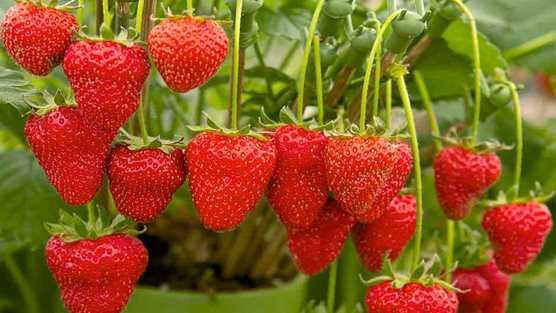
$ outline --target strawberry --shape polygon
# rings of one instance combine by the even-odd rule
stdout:
[[[545,205],[536,201],[531,201],[523,203],[513,203],[501,205],[488,210],[484,215],[482,225],[488,236],[494,248],[494,258],[498,267],[503,271],[507,273],[512,274],[523,272],[535,259],[540,252],[548,235],[552,228],[553,223],[550,211]]]
[[[152,29],[148,37],[148,47],[158,70],[166,83],[174,92],[186,92],[203,84],[213,77],[226,58],[228,47],[228,39],[223,29],[214,21],[196,17],[185,16],[166,19]]]
[[[328,140],[322,132],[311,131],[292,125],[281,126],[274,134],[273,140],[277,150],[277,164],[276,169],[271,179],[268,190],[268,200],[284,224],[289,227],[301,228],[310,226],[314,221],[325,204],[328,197],[324,159],[324,150]]]
[[[54,236],[48,241],[45,254],[48,266],[61,290],[61,295],[64,305],[70,313],[120,313],[126,305],[136,283],[146,268],[148,260],[148,253],[141,241],[132,236],[121,234],[113,234],[95,239],[85,239],[73,242],[65,242],[58,236]]]
[[[288,230],[288,243],[289,249],[297,265],[302,272],[309,275],[315,275],[323,270],[338,257],[347,238],[355,222],[354,218],[342,210],[334,200],[330,200],[325,206],[315,221],[310,227],[302,229],[297,229],[293,228]]]
[[[73,89],[80,111],[89,119],[114,135],[118,130],[136,110],[139,104],[141,91],[149,73],[150,66],[146,50],[136,44],[126,45],[113,41],[102,41],[87,40],[74,43],[68,49],[63,62],[63,67]]]
[[[271,141],[262,141],[248,135],[225,135],[210,131],[199,134],[189,143],[186,153],[186,162],[188,166],[189,185],[191,189],[193,199],[201,220],[206,228],[216,231],[222,231],[234,228],[240,224],[244,218],[255,206],[262,196],[274,170],[276,162],[276,149]]]
[[[369,313],[398,313],[402,312],[413,313],[456,313],[458,309],[458,300],[456,294],[452,291],[445,289],[436,283],[429,286],[424,285],[417,282],[410,282],[399,288],[395,288],[392,281],[386,281],[377,285],[370,287],[367,293],[366,302]]]
[[[121,145],[112,150],[107,166],[108,177],[110,182],[110,189],[119,212],[131,220],[143,223],[150,222],[159,216],[170,202],[174,193],[183,183],[185,179],[185,167],[183,154],[181,150],[174,148],[172,152],[166,153],[160,149],[146,148],[139,150],[132,150],[127,146]]]
[[[506,313],[511,276],[499,270],[495,262],[491,260],[487,263],[477,267],[466,269],[457,269],[454,274],[455,287],[463,291],[462,293],[458,293],[459,305],[459,313]]]
[[[68,203],[74,205],[80,205],[89,202],[95,195],[102,183],[104,163],[111,143],[111,136],[97,126],[86,121],[75,107],[59,107],[42,116],[38,115],[31,115],[25,125],[25,135],[32,150],[49,179],[64,200]]]
[[[481,197],[498,179],[501,173],[501,162],[497,155],[493,152],[481,153],[459,146],[452,146],[443,149],[434,159],[435,185],[438,199],[443,210],[447,217],[451,219],[458,220],[465,218],[469,214],[477,199]]]
[[[387,252],[390,260],[395,261],[400,255],[404,248],[413,236],[416,226],[416,200],[414,196],[410,195],[404,195],[402,196],[397,196],[390,204],[386,211],[380,218],[369,224],[358,224],[353,231],[353,238],[360,258],[362,262],[369,271],[376,272],[381,271],[384,256]]]
[[[337,138],[330,140],[325,152],[325,160],[328,186],[343,209],[356,217],[360,223],[369,223],[380,217],[393,199],[398,194],[405,184],[412,167],[412,156],[409,146],[403,142],[391,141],[382,137],[354,137],[350,138]]]
[[[70,45],[73,33],[78,31],[78,27],[76,19],[70,14],[54,8],[43,7],[27,2],[23,2],[12,6],[6,13],[0,25],[1,36],[5,48],[14,61],[32,74],[42,76],[48,75],[62,60],[67,47]]]

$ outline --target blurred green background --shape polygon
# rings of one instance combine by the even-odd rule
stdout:
[[[65,208],[80,211],[80,208],[68,208],[59,198],[29,150],[22,132],[25,119],[6,102],[6,82],[0,80],[0,312],[26,313],[29,301],[35,302],[40,312],[63,312],[56,286],[46,268],[43,258],[43,247],[48,237],[42,223],[56,221],[58,209]],[[556,190],[556,101],[549,88],[539,82],[539,73],[545,73],[544,81],[556,72],[556,45],[552,42],[525,55],[510,59],[504,57],[504,52],[530,40],[556,31],[556,2],[552,0],[471,0],[467,2],[476,16],[482,36],[481,43],[482,68],[485,75],[492,75],[496,67],[509,69],[514,79],[526,87],[522,90],[525,121],[525,138],[523,190],[532,189],[535,182],[540,182],[546,191]],[[252,48],[248,50],[242,119],[242,123],[254,122],[262,105],[269,112],[278,112],[281,106],[293,102],[305,32],[316,1],[282,0],[267,0],[258,15],[260,29],[259,40],[262,51],[262,63]],[[471,80],[471,70],[469,32],[465,23],[457,21],[450,26],[442,39],[434,42],[416,65],[427,81],[443,131],[466,120],[463,89]],[[229,59],[216,77],[200,89],[181,96],[171,93],[159,78],[151,80],[151,98],[148,123],[150,133],[170,137],[174,135],[190,137],[185,125],[202,123],[201,111],[206,111],[221,120],[225,119],[228,102],[228,77],[230,64]],[[526,272],[513,278],[509,313],[556,313],[556,232],[552,232],[537,262]],[[418,96],[413,95],[423,150],[425,193],[425,253],[432,253],[444,236],[444,220],[434,194],[430,147],[431,140]],[[340,263],[338,302],[351,305],[362,300],[365,287],[359,281],[360,268],[352,247],[349,243],[343,253]],[[482,122],[480,135],[483,139],[494,138],[511,145],[514,139],[513,113],[509,107],[492,109],[489,116]],[[47,89],[53,93],[57,88],[71,94],[63,73],[59,67],[47,78],[27,77],[38,90]],[[500,182],[490,193],[491,197],[510,186],[514,161],[513,151],[501,152],[505,171]],[[325,299],[326,272],[312,279],[310,298]],[[95,1],[87,0],[84,14],[89,30],[94,29]],[[373,1],[359,1],[353,23],[359,23],[366,16],[362,5],[378,5]],[[0,53],[0,67],[17,69],[2,47]],[[218,18],[229,19],[229,11],[222,1],[216,1]],[[190,202],[187,191],[181,190],[173,205]],[[478,229],[481,213],[477,210],[467,222]],[[165,1],[177,11],[185,8],[185,1]],[[11,5],[12,1],[4,0],[0,2],[0,16]],[[270,77],[274,95],[269,95],[265,77]],[[360,82],[349,87],[348,94],[360,89]],[[556,205],[554,200],[548,203],[554,214]]]

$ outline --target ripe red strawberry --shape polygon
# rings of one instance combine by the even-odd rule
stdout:
[[[367,293],[366,303],[369,313],[456,313],[458,309],[458,298],[454,292],[446,289],[437,284],[433,284],[428,286],[415,282],[409,282],[399,289],[393,287],[392,281],[386,281],[370,287]]]
[[[61,290],[61,295],[64,305],[70,313],[118,313],[122,311],[135,287],[136,283],[146,268],[148,260],[148,253],[141,241],[132,236],[120,234],[101,237],[95,240],[87,239],[69,243],[64,242],[60,237],[54,236],[50,239],[46,247],[46,258],[48,266]]]
[[[140,99],[140,93],[148,76],[150,67],[147,52],[143,48],[136,44],[128,46],[114,41],[96,41],[88,40],[74,43],[68,49],[64,59],[63,67],[73,89],[80,110],[86,117],[111,133],[115,134],[118,130],[137,109]]]
[[[102,183],[104,164],[111,142],[111,136],[95,125],[87,122],[75,107],[60,107],[43,116],[34,115],[30,116],[25,126],[25,134],[33,152],[51,182],[65,201],[73,205],[80,205],[89,202],[95,195]]]
[[[448,218],[458,220],[465,218],[470,212],[476,200],[484,194],[499,178],[501,171],[501,164],[500,160],[496,154],[492,152],[484,153],[478,153],[460,146],[451,146],[442,150],[435,158],[434,162],[435,180],[436,191],[441,207]]]
[[[263,195],[266,187],[274,170],[276,162],[276,149],[271,141],[261,141],[251,136],[235,135],[224,135],[213,132],[206,132],[198,135],[189,143],[186,153],[186,161],[188,169],[189,184],[197,211],[205,227],[215,231],[222,231],[234,228],[242,222],[247,213],[252,210]]]
[[[110,189],[115,201],[118,211],[131,220],[143,223],[150,222],[159,216],[170,202],[174,193],[183,183],[185,179],[185,170],[184,157],[181,150],[175,149],[170,153],[166,153],[159,149],[153,148],[147,148],[139,150],[131,150],[126,146],[118,146],[112,151],[108,160],[107,169],[110,185]]]
[[[380,217],[393,199],[398,194],[405,184],[412,167],[412,156],[409,146],[403,142],[391,141],[381,137],[353,137],[348,139],[342,138],[332,139],[326,148],[325,158],[328,186],[343,209],[356,217],[360,223],[369,223]]]
[[[272,137],[277,150],[277,164],[276,169],[271,179],[268,190],[268,200],[284,224],[289,227],[301,228],[310,226],[315,220],[328,199],[328,194],[324,161],[324,151],[328,140],[322,132],[308,130],[292,125],[288,125],[278,128]]]
[[[75,17],[68,13],[52,8],[40,7],[32,3],[19,3],[9,8],[0,24],[1,36],[5,48],[14,61],[32,74],[37,75],[44,76],[49,74],[53,68],[60,64],[67,48],[70,44],[73,33],[78,30],[78,26]]]
[[[334,200],[330,200],[325,206],[315,221],[310,227],[302,229],[297,229],[293,228],[288,230],[288,243],[289,249],[297,265],[302,272],[309,275],[315,275],[323,270],[338,257],[347,238],[352,228],[355,224],[355,219],[351,216],[342,210]]]
[[[495,262],[491,260],[484,265],[468,269],[457,269],[454,273],[454,283],[457,288],[464,292],[458,293],[459,305],[459,313],[506,313],[511,276],[499,270]]]
[[[414,196],[410,195],[404,195],[402,196],[397,196],[390,204],[386,211],[380,218],[369,224],[358,224],[353,231],[353,238],[360,258],[367,269],[373,272],[379,272],[382,267],[384,255],[387,253],[389,258],[392,262],[396,260],[412,237],[415,231],[416,225],[416,200]]]
[[[484,214],[482,225],[487,233],[495,251],[494,258],[498,267],[503,271],[510,274],[519,273],[525,270],[534,260],[541,251],[545,241],[552,228],[553,223],[550,211],[545,205],[534,201],[523,203],[517,203],[501,205],[497,207],[490,209]]]
[[[174,92],[186,92],[203,84],[214,76],[226,57],[228,49],[228,39],[223,29],[214,21],[196,17],[185,16],[166,19],[152,29],[148,38],[148,46],[156,67],[167,84]]]

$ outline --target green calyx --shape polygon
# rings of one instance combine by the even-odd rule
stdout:
[[[475,143],[474,145],[472,138],[468,136],[460,136],[458,133],[456,128],[451,128],[448,132],[446,136],[439,137],[437,138],[441,140],[448,146],[459,146],[465,149],[470,150],[474,152],[479,154],[483,154],[492,152],[505,151],[513,149],[513,145],[507,145],[502,143],[495,139],[491,139],[481,142]]]
[[[361,66],[367,59],[368,55],[371,51],[377,35],[376,33],[376,29],[365,26],[361,26],[354,32],[354,36],[351,40],[349,49],[348,50],[345,60],[347,67],[357,68]]]
[[[191,125],[186,127],[193,132],[212,132],[220,134],[226,136],[248,136],[252,137],[261,141],[268,141],[267,137],[260,133],[252,130],[250,125],[247,125],[239,129],[230,129],[220,125],[204,112],[203,113],[207,121],[205,126],[201,126]]]
[[[180,149],[185,147],[185,143],[183,142],[183,138],[179,138],[174,140],[163,140],[160,136],[154,137],[148,137],[146,142],[141,138],[130,134],[123,129],[121,129],[118,139],[115,141],[115,145],[122,144],[126,145],[129,149],[133,151],[137,151],[145,149],[157,149],[167,154],[171,154],[175,149]]]
[[[403,11],[392,24],[392,31],[387,40],[385,46],[388,51],[397,54],[402,54],[407,50],[414,38],[418,37],[426,28],[425,18],[415,12],[407,11]]]
[[[431,36],[436,38],[441,36],[449,25],[453,21],[459,18],[462,13],[457,5],[453,1],[449,0],[443,0],[439,1],[433,2],[433,15],[429,23],[427,31]]]
[[[60,2],[57,0],[52,0],[48,1],[44,0],[16,0],[17,3],[24,4],[31,4],[36,6],[40,8],[49,8],[58,10],[63,12],[67,12],[81,8],[83,7],[79,5],[77,5],[75,0],[69,1],[61,5],[57,4]]]
[[[77,37],[81,40],[97,42],[110,41],[123,45],[127,47],[131,47],[137,44],[146,45],[146,43],[139,41],[139,34],[136,34],[134,30],[130,32],[126,29],[122,28],[118,34],[116,35],[107,24],[103,23],[100,28],[101,32],[100,36],[90,36],[86,34],[81,30],[77,33]]]
[[[489,208],[497,207],[502,205],[511,204],[521,204],[530,202],[545,203],[551,199],[556,195],[556,192],[545,193],[544,190],[539,182],[535,182],[535,188],[529,192],[529,195],[524,197],[519,197],[517,193],[517,186],[513,186],[506,191],[500,191],[498,194],[496,199],[492,200],[483,200],[479,203],[482,207]]]
[[[383,272],[380,276],[367,280],[361,279],[364,284],[369,285],[373,285],[388,281],[392,281],[392,288],[400,289],[409,283],[413,282],[421,284],[425,286],[439,285],[444,288],[451,291],[460,292],[458,289],[446,281],[447,274],[452,272],[455,268],[447,269],[443,268],[439,257],[435,255],[427,261],[423,260],[415,269],[414,271],[408,274],[398,273],[395,272],[387,254],[385,254],[383,264]]]
[[[118,215],[111,221],[109,221],[105,210],[97,207],[97,218],[92,221],[85,221],[75,213],[73,215],[61,210],[58,223],[46,223],[45,226],[48,232],[53,236],[58,236],[65,242],[74,242],[87,239],[94,240],[101,237],[120,233],[132,235],[137,235],[145,231],[144,229],[140,230],[136,229],[133,223],[125,219],[122,215]]]
[[[345,121],[339,120],[336,121],[336,127],[331,130],[327,130],[326,134],[331,137],[341,138],[364,137],[381,137],[395,141],[408,138],[408,135],[405,131],[406,125],[401,125],[400,127],[393,129],[388,129],[383,121],[378,117],[374,117],[372,122],[370,124],[366,124],[365,128],[362,132],[358,124],[350,124],[347,128],[343,126]]]
[[[24,95],[24,99],[25,103],[29,106],[29,110],[26,114],[31,114],[39,116],[43,116],[48,114],[56,109],[61,106],[74,106],[69,99],[68,100],[59,89],[54,96],[46,90],[39,94]]]
[[[323,8],[323,13],[319,22],[319,31],[322,37],[333,37],[339,34],[341,30],[346,18],[353,12],[353,5],[349,1],[343,0],[332,0],[327,2],[326,2]]]
[[[455,259],[458,260],[458,267],[467,268],[471,268],[483,265],[488,262],[490,257],[489,254],[491,247],[488,238],[481,232],[473,229],[462,221],[460,221],[456,224],[457,236],[457,241],[454,249],[455,253]]]
[[[267,129],[275,129],[285,125],[294,125],[301,128],[317,131],[333,129],[334,125],[334,121],[331,121],[323,125],[319,125],[314,118],[307,120],[299,121],[295,116],[293,112],[286,106],[283,106],[279,113],[279,121],[275,121],[266,114],[264,108],[262,108],[260,114],[259,119],[259,123],[262,128]]]

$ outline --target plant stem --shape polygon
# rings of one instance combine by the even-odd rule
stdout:
[[[307,66],[308,66],[313,38],[316,32],[321,11],[325,2],[324,0],[318,0],[315,10],[313,14],[308,33],[302,62],[299,76],[298,85],[297,108],[297,120],[302,122],[303,116],[304,92]]]
[[[445,259],[445,270],[447,274],[446,277],[446,281],[451,284],[452,278],[452,273],[451,269],[453,265],[454,242],[455,236],[454,230],[455,226],[455,222],[450,219],[446,219],[446,235],[447,249]]]
[[[381,48],[381,44],[384,33],[393,21],[399,16],[400,12],[397,11],[389,15],[382,26],[379,25],[380,28],[378,32],[367,61],[367,65],[364,78],[363,86],[361,94],[360,116],[359,125],[359,129],[361,136],[365,131],[366,111],[368,98],[368,94],[372,70],[376,55]],[[381,76],[381,73],[377,74]],[[376,89],[376,83],[375,85],[375,91]],[[378,107],[378,101],[377,104]]]
[[[100,29],[102,25],[103,21],[103,0],[96,0],[96,24],[95,28],[96,34],[98,37],[100,34]]]
[[[23,301],[28,313],[39,313],[39,303],[34,292],[27,282],[22,272],[15,261],[11,255],[6,255],[4,258],[6,268],[10,274],[21,294]]]
[[[328,106],[335,107],[338,102],[344,93],[348,86],[349,81],[355,71],[354,67],[345,66],[339,73],[336,77],[334,81],[333,86],[325,100],[325,104]]]
[[[141,20],[137,19],[136,24],[141,30],[141,39],[145,42],[150,31],[151,25],[151,21],[150,23],[152,13],[154,10],[156,0],[146,0],[149,1],[146,7],[145,6],[144,0],[138,0],[144,4],[138,4],[143,8],[140,12],[140,14],[138,10],[138,16],[141,15]],[[148,133],[146,119],[146,105],[149,100],[149,77],[148,77],[143,88],[140,100],[138,111],[138,120],[140,128],[141,136],[145,144],[148,143]]]
[[[110,11],[109,0],[103,0],[103,25],[104,23],[105,27],[110,28],[111,26],[112,20],[112,16]]]
[[[385,106],[385,121],[386,129],[390,129],[392,120],[391,118],[392,102],[392,80],[390,79],[386,82],[385,93],[385,99],[386,97]]]
[[[423,15],[425,11],[424,5],[424,1],[422,0],[415,0],[415,5],[416,11],[419,15]]]
[[[338,265],[338,261],[336,260],[330,265],[329,270],[328,288],[327,293],[327,312],[330,313],[334,313],[335,300],[336,286],[337,277]]]
[[[193,14],[193,0],[187,0],[187,5],[186,10],[187,8],[188,15],[192,16]]]
[[[382,74],[382,59],[381,46],[379,43],[379,47],[378,50],[376,54],[376,61],[374,83],[374,90],[372,108],[372,112],[371,110],[372,117],[374,117],[378,115],[378,110],[380,94],[380,82]]]
[[[79,8],[78,10],[76,20],[77,18],[78,25],[82,25],[84,17],[84,14],[85,0],[79,0],[78,2]]]
[[[523,129],[522,124],[521,103],[517,89],[515,85],[512,82],[510,85],[514,106],[515,125],[516,131],[516,160],[514,177],[514,181],[515,195],[518,196],[519,194],[520,183],[522,170],[523,140]]]
[[[135,29],[137,33],[141,33],[142,32],[143,18],[145,2],[145,0],[138,0],[137,10],[136,19],[136,24]]]
[[[257,59],[259,63],[263,68],[267,69],[262,51],[259,40],[259,38],[257,38],[254,42],[254,47]],[[267,75],[265,75],[265,80],[266,84],[267,92],[269,96],[272,100],[274,103],[275,98],[272,86],[272,82],[270,77]]]
[[[415,186],[417,209],[415,244],[413,257],[412,270],[416,268],[420,260],[421,245],[422,237],[423,213],[423,205],[421,168],[420,161],[419,147],[416,129],[409,96],[406,84],[403,76],[396,77],[396,81],[406,116],[407,122],[407,127],[410,134],[410,138],[414,164]]]
[[[516,47],[510,49],[503,52],[504,57],[507,59],[512,59],[531,53],[548,45],[556,42],[556,30],[554,30],[524,43]]]
[[[239,91],[240,53],[241,20],[243,5],[243,0],[237,0],[236,6],[234,26],[233,66],[232,75],[232,88],[231,119],[230,123],[232,129],[238,129],[238,113]]]
[[[442,143],[440,139],[440,132],[438,124],[429,93],[422,74],[418,71],[414,71],[414,75],[416,84],[419,92],[422,99],[423,105],[427,113],[429,124],[430,129],[433,136],[433,144],[437,154],[442,148]]]
[[[95,218],[96,220],[94,205],[93,201],[89,201],[91,202],[87,203],[88,219],[89,222],[94,223]]]
[[[318,121],[319,125],[324,125],[324,103],[323,86],[322,69],[321,65],[320,48],[320,37],[316,34],[313,39],[313,43],[314,49],[313,53],[314,55],[315,75],[316,89],[316,93],[318,113]]]
[[[479,127],[480,116],[481,106],[481,93],[480,89],[481,85],[481,67],[479,46],[478,33],[475,18],[469,10],[463,3],[461,0],[452,0],[460,9],[467,18],[468,18],[470,26],[473,52],[474,74],[474,89],[475,95],[474,112],[472,124],[471,142],[473,146],[476,143],[478,135]]]

